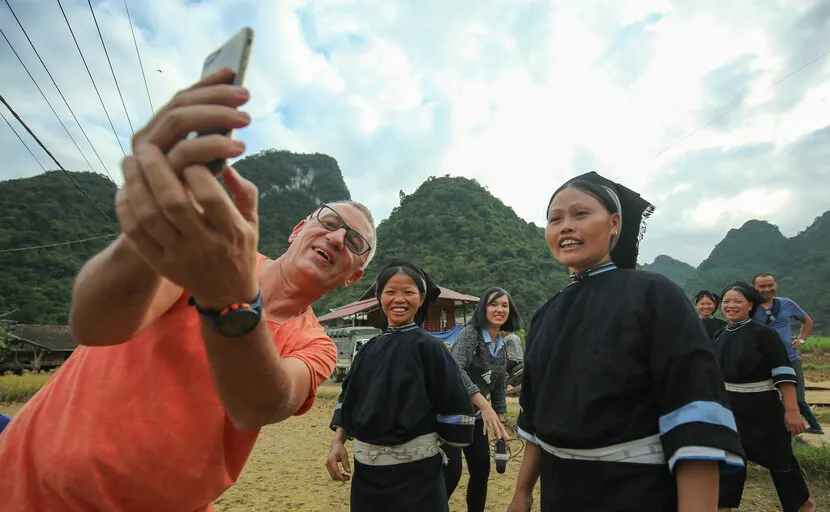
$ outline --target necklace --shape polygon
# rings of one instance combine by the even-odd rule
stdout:
[[[748,324],[751,320],[751,318],[747,318],[737,323],[731,323],[727,325],[725,329],[728,331],[733,332],[739,329]]]

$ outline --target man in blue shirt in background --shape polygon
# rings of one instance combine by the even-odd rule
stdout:
[[[762,297],[763,302],[756,312],[754,317],[755,321],[768,326],[776,330],[784,343],[786,347],[790,363],[796,373],[798,383],[797,388],[797,400],[801,415],[807,420],[809,427],[805,433],[824,434],[821,426],[806,402],[805,395],[805,382],[803,368],[798,350],[805,342],[813,327],[813,321],[795,301],[785,297],[776,297],[777,287],[775,277],[769,273],[760,273],[753,277],[752,284]],[[791,318],[796,319],[802,323],[801,329],[797,338],[792,335]]]

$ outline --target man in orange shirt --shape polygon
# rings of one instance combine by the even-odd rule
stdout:
[[[242,128],[251,118],[236,109],[249,100],[245,88],[224,85],[231,71],[224,70],[177,94],[133,139],[133,154],[123,160],[124,183],[115,200],[122,235],[82,268],[75,284],[69,328],[80,346],[43,389],[24,406],[0,436],[0,492],[4,511],[52,511],[145,510],[186,512],[212,510],[212,502],[236,481],[253,447],[261,427],[306,412],[313,403],[318,385],[330,376],[336,362],[336,348],[324,332],[309,306],[329,290],[357,282],[374,253],[375,231],[372,216],[363,205],[348,201],[322,205],[293,229],[288,250],[274,261],[258,254],[257,188],[230,168],[222,174],[231,198],[202,162],[238,156],[245,150],[240,142],[216,135],[187,140],[187,133],[218,128]]]

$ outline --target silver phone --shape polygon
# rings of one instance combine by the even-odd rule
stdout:
[[[234,73],[233,77],[228,83],[232,85],[243,85],[249,62],[254,38],[254,31],[249,27],[244,27],[224,44],[205,58],[202,71],[202,78],[215,73],[224,67],[229,67]],[[226,159],[218,159],[204,164],[215,174],[221,173],[227,165]],[[233,138],[233,130],[220,129],[197,132],[196,136],[202,136],[212,134],[218,134]]]

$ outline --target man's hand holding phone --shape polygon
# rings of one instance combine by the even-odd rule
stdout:
[[[116,211],[125,237],[146,261],[162,275],[192,293],[202,307],[223,306],[229,303],[251,301],[256,295],[256,253],[258,241],[257,188],[230,168],[222,172],[233,201],[203,162],[240,156],[244,151],[244,144],[217,133],[188,139],[190,133],[210,130],[242,128],[250,123],[250,116],[236,109],[248,102],[249,94],[243,87],[226,84],[234,72],[225,68],[175,95],[133,139],[134,154],[123,160],[124,184],[116,196]]]

